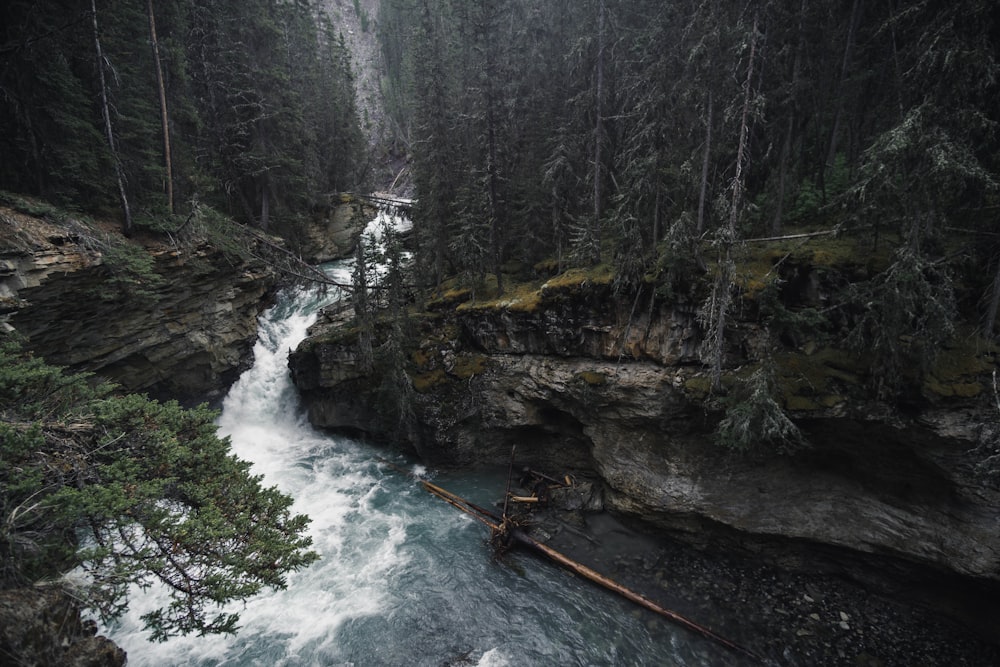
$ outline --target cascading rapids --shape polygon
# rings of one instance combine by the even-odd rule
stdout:
[[[685,635],[547,564],[516,554],[506,566],[492,562],[482,526],[423,491],[413,480],[378,462],[385,455],[410,466],[390,450],[315,431],[305,420],[287,369],[287,353],[301,342],[321,305],[337,295],[310,290],[287,291],[261,320],[253,367],[231,388],[219,419],[220,432],[230,437],[235,454],[253,463],[253,471],[295,498],[294,510],[311,516],[310,533],[322,560],[289,577],[287,590],[263,593],[237,608],[243,626],[235,637],[182,637],[160,644],[148,643],[139,616],[164,602],[164,594],[155,588],[133,591],[130,613],[105,633],[127,651],[131,666],[252,665],[258,666],[341,665],[480,665],[703,665],[717,661],[716,647]],[[439,476],[436,481],[463,496],[486,505],[502,493],[505,470]],[[349,263],[329,267],[339,281],[349,282]]]

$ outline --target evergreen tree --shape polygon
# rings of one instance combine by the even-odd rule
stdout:
[[[0,187],[48,196],[93,211],[107,211],[115,200],[121,204],[126,228],[132,215],[145,223],[151,213],[169,212],[176,201],[196,198],[266,227],[276,217],[282,225],[293,224],[321,195],[356,185],[360,132],[354,106],[350,64],[346,49],[316,2],[162,0],[157,3],[121,5],[95,0],[85,9],[60,0],[14,1],[0,8],[3,29],[0,58],[0,144],[14,159],[0,169]]]
[[[90,581],[76,593],[108,621],[126,610],[130,586],[164,583],[169,598],[164,606],[143,616],[156,641],[176,634],[235,633],[239,616],[222,610],[225,604],[249,598],[266,588],[285,588],[287,575],[318,559],[305,532],[309,518],[291,512],[292,498],[261,484],[261,477],[250,474],[250,464],[232,456],[228,441],[218,437],[213,413],[204,406],[184,411],[174,402],[160,404],[139,396],[118,396],[108,386],[95,386],[86,376],[65,374],[24,353],[8,334],[0,334],[0,575],[0,587],[20,587],[81,567]]]

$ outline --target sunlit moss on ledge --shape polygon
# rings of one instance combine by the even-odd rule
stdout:
[[[455,307],[456,312],[490,312],[501,311],[519,313],[533,313],[546,306],[546,300],[557,295],[562,296],[570,295],[593,286],[609,286],[614,278],[613,268],[608,263],[588,268],[574,268],[545,281],[534,280],[525,282],[516,282],[508,278],[502,295],[497,293],[495,276],[488,276],[482,285],[475,290],[475,298],[471,299],[471,290],[464,288],[452,288],[429,304],[435,306],[446,305],[450,302],[463,301]]]
[[[541,287],[542,292],[546,293],[563,290],[570,290],[584,288],[591,285],[609,285],[615,277],[613,267],[609,264],[604,263],[591,267],[570,269],[546,281]]]
[[[476,300],[471,300],[461,304],[456,308],[456,312],[494,311],[502,310],[527,313],[535,312],[541,304],[542,298],[538,282],[518,283],[507,285],[502,295],[497,295],[495,279],[491,279],[489,284],[478,294]]]

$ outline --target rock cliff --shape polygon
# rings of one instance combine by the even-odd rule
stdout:
[[[327,205],[316,208],[304,223],[287,232],[295,241],[299,253],[308,263],[317,264],[331,261],[351,255],[360,235],[368,221],[375,217],[376,210],[362,200],[347,194],[332,196]]]
[[[567,472],[596,476],[603,488],[603,506],[643,519],[656,528],[701,544],[723,543],[796,566],[849,570],[862,579],[877,570],[902,587],[918,580],[923,590],[936,587],[968,591],[966,612],[979,615],[981,591],[1000,592],[1000,493],[995,480],[976,472],[981,443],[994,435],[999,420],[988,383],[998,350],[990,346],[944,350],[936,367],[900,408],[879,403],[868,389],[870,371],[865,360],[848,355],[829,340],[779,346],[765,361],[773,366],[780,400],[810,445],[784,456],[765,448],[739,455],[714,443],[727,396],[713,393],[697,352],[702,339],[694,308],[678,299],[622,303],[614,297],[608,280],[560,277],[531,292],[491,302],[438,301],[417,322],[419,343],[410,351],[411,421],[385,417],[393,399],[386,391],[385,368],[368,375],[359,365],[351,323],[332,319],[317,325],[308,340],[289,358],[293,374],[315,425],[409,442],[424,459],[443,465],[503,464],[516,444],[518,460],[560,475]],[[752,304],[746,304],[727,342],[727,378],[734,382],[758,361],[763,333]],[[1000,629],[1000,607],[990,602],[980,618],[991,629]],[[825,299],[819,287],[801,298]]]
[[[208,245],[178,247],[150,242],[138,251],[149,264],[149,271],[134,276],[107,261],[105,251],[90,242],[102,234],[101,229],[71,220],[54,222],[0,206],[0,325],[13,327],[28,339],[29,347],[49,362],[79,371],[91,371],[115,381],[129,391],[148,393],[152,396],[200,400],[220,396],[249,361],[256,335],[257,317],[275,280],[268,268],[235,261]],[[118,288],[129,280],[128,289]]]
[[[32,667],[60,666],[65,667],[121,667],[126,664],[126,653],[105,637],[96,635],[96,622],[82,620],[79,604],[72,596],[54,587],[38,587],[31,589],[0,590],[0,653],[4,664]]]

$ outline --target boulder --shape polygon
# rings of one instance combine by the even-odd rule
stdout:
[[[34,587],[0,591],[0,653],[4,663],[24,667],[121,667],[126,664],[126,653],[106,637],[98,636],[96,623],[91,620],[83,620],[79,606],[75,599],[57,587]]]

